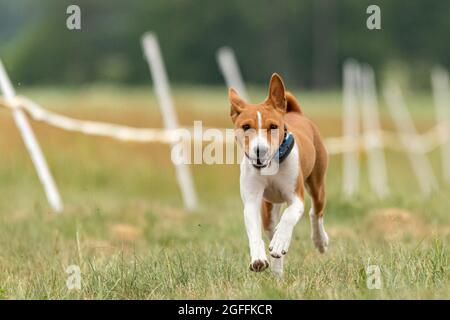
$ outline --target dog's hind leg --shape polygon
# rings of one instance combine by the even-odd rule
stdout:
[[[308,188],[307,188],[312,198],[312,205],[309,213],[310,217],[311,229],[311,238],[314,244],[318,250],[322,253],[326,251],[328,246],[329,240],[327,233],[325,231],[323,223],[323,218],[325,203],[325,190],[324,181],[323,177],[318,179],[314,176],[311,176],[307,182]]]
[[[270,242],[273,237],[275,232],[275,228],[278,223],[280,218],[280,214],[281,204],[273,204],[263,200],[263,213],[262,211],[263,217],[264,227]],[[276,276],[281,278],[283,274],[283,257],[276,259],[269,255],[270,262],[270,266],[272,271]]]

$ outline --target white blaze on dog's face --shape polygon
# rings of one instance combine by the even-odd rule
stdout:
[[[229,98],[231,105],[231,111],[230,115],[235,127],[235,135],[238,142],[245,152],[247,156],[254,166],[261,167],[266,167],[275,155],[284,138],[285,130],[283,115],[286,111],[285,89],[282,80],[277,74],[273,74],[270,82],[268,98],[263,102],[259,104],[249,104],[242,99],[234,89],[229,89]]]

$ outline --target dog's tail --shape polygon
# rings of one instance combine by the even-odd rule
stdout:
[[[296,112],[300,114],[303,114],[303,112],[301,108],[299,103],[292,93],[288,92],[285,93],[285,94],[287,106],[286,110],[287,114],[289,112]]]

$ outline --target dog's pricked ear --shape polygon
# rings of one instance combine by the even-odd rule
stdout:
[[[286,107],[285,88],[283,82],[281,78],[277,73],[273,73],[273,74],[270,81],[269,90],[269,99],[274,107],[279,110],[283,112],[286,112]]]
[[[238,115],[242,112],[245,107],[246,103],[245,102],[239,95],[235,89],[231,88],[230,88],[228,93],[231,106],[230,115],[232,119],[233,123],[234,122]]]

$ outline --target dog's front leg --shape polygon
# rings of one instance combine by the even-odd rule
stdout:
[[[249,242],[251,259],[250,268],[251,271],[259,272],[264,270],[269,266],[267,259],[264,242],[262,238],[261,221],[261,199],[258,204],[254,202],[246,202],[244,206],[244,214],[245,224]]]
[[[284,211],[280,220],[276,228],[275,233],[269,247],[270,253],[272,257],[276,258],[280,258],[287,253],[290,244],[293,231],[294,227],[302,216],[304,212],[304,205],[303,200],[296,196],[288,203],[288,207]]]
[[[265,245],[262,236],[262,229],[261,206],[264,187],[259,183],[249,183],[248,179],[247,181],[241,181],[241,193],[244,206],[244,217],[247,235],[249,242],[251,260],[250,267],[251,271],[259,272],[265,270],[269,265],[265,249]]]

